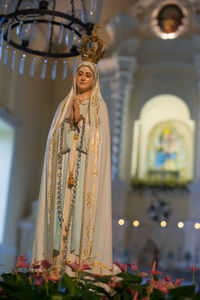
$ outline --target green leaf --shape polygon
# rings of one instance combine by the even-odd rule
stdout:
[[[141,283],[143,279],[140,277],[133,274],[131,274],[127,272],[122,272],[116,275],[116,276],[124,279],[125,281],[135,283]]]
[[[64,281],[64,284],[68,291],[71,293],[72,289],[72,288],[74,284],[73,280],[72,280],[66,273],[61,280]]]
[[[89,273],[84,272],[83,271],[82,276],[87,278],[84,280],[89,281],[94,281],[95,279],[95,282],[100,282],[105,283],[107,284],[110,279],[111,278],[114,276],[102,276],[96,275]],[[87,279],[90,278],[89,280]]]
[[[110,295],[103,287],[93,284],[87,284],[86,287],[87,290],[91,289],[92,290],[101,294],[103,294],[107,296],[108,297],[110,297]]]
[[[97,295],[92,292],[84,290],[82,292],[82,299],[85,300],[99,300],[100,299]]]
[[[6,290],[6,294],[8,297],[8,299],[15,299],[24,300],[22,299],[35,300],[42,299],[41,296],[42,296],[39,290],[40,289],[31,289],[33,288],[29,285],[17,285],[16,283],[12,283],[0,282],[0,286],[2,287],[5,292]],[[48,299],[50,299],[49,296]]]
[[[51,295],[51,300],[63,300],[63,296],[61,295],[53,295],[52,297]]]
[[[166,299],[163,293],[157,289],[154,289],[153,292],[150,297],[150,300],[165,300]],[[176,300],[178,300],[177,298]]]
[[[190,297],[194,296],[195,292],[195,287],[197,286],[193,285],[187,285],[189,286],[184,286],[178,287],[174,289],[171,289],[169,295],[171,300],[183,299],[183,295],[185,297]]]

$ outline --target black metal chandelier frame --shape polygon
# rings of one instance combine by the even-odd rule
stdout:
[[[69,53],[57,53],[52,51],[53,39],[53,29],[54,25],[59,27],[61,24],[60,22],[54,21],[55,17],[59,17],[65,20],[69,20],[70,22],[69,24],[65,24],[62,22],[62,26],[67,29],[73,30],[78,37],[81,37],[81,33],[71,26],[75,24],[79,26],[81,31],[83,31],[89,35],[91,34],[94,26],[94,24],[90,23],[83,23],[82,21],[75,17],[74,1],[71,0],[72,11],[72,15],[60,12],[55,10],[55,0],[53,0],[53,9],[48,11],[48,7],[44,4],[48,1],[41,1],[42,5],[40,5],[38,9],[27,9],[19,10],[20,5],[23,0],[19,0],[16,8],[15,12],[5,15],[0,15],[0,28],[5,26],[10,23],[10,20],[16,20],[16,22],[12,24],[11,31],[18,26],[20,26],[21,20],[19,17],[26,17],[31,15],[31,19],[27,20],[23,20],[23,24],[31,24],[37,21],[37,23],[51,23],[52,25],[48,51],[42,51],[31,49],[28,45],[24,45],[16,42],[10,38],[8,42],[8,28],[5,32],[3,37],[5,41],[12,46],[24,52],[44,57],[64,58],[77,56],[80,54],[76,46],[72,46]],[[53,19],[35,19],[42,16],[51,16]]]

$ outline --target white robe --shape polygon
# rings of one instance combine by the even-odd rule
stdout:
[[[85,160],[81,158],[81,165],[78,182],[83,182],[84,188],[79,196],[77,194],[75,207],[75,212],[79,211],[81,220],[81,226],[76,223],[79,217],[76,212],[73,216],[72,222],[70,226],[67,253],[67,259],[71,262],[75,261],[82,265],[83,261],[91,267],[93,273],[111,274],[112,270],[112,238],[111,205],[110,143],[110,134],[108,114],[106,105],[100,93],[98,80],[93,88],[88,106],[88,112],[86,116],[86,120],[85,141],[87,142]],[[57,178],[56,174],[58,153],[59,149],[59,134],[62,123],[65,118],[69,117],[71,101],[74,93],[73,88],[67,98],[62,101],[57,110],[48,137],[45,154],[40,192],[40,196],[37,222],[32,254],[32,262],[35,257],[38,261],[49,256],[50,262],[54,261],[59,270],[61,268],[63,251],[65,244],[63,240],[64,226],[68,222],[71,203],[71,193],[68,189],[65,194],[65,198],[63,202],[63,226],[60,230],[61,238],[59,245],[59,252],[57,256],[53,256],[55,244],[55,220],[57,220],[56,195],[56,190]],[[67,181],[68,176],[63,176],[63,179]],[[70,275],[70,270],[66,266],[66,270]],[[79,229],[73,229],[76,224]],[[72,164],[73,159],[69,158]],[[77,206],[80,210],[76,210]],[[71,152],[72,155],[74,147]]]

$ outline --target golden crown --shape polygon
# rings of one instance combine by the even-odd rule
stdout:
[[[81,60],[84,61],[90,61],[96,64],[103,56],[106,50],[107,49],[103,49],[103,42],[99,37],[96,29],[90,36],[87,35],[83,37],[82,44],[80,47]]]

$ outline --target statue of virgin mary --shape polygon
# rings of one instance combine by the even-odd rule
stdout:
[[[55,114],[48,136],[45,153],[40,191],[38,213],[34,243],[33,242],[32,260],[41,260],[48,257],[52,264],[53,262],[62,275],[65,271],[71,276],[70,262],[83,263],[89,265],[92,273],[99,273],[107,275],[112,274],[112,237],[111,214],[111,186],[110,163],[110,134],[107,108],[100,91],[99,80],[96,62],[102,54],[101,42],[98,41],[98,48],[96,52],[94,47],[88,47],[86,43],[96,41],[96,36],[85,38],[81,51],[82,61],[78,67],[73,79],[73,85],[68,95],[60,104]]]

